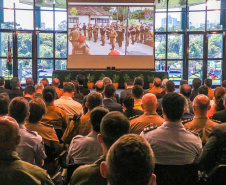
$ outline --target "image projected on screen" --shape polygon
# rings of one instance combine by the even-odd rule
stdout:
[[[154,32],[153,34],[154,26],[154,7],[136,7],[120,6],[116,7],[110,6],[86,6],[68,5],[68,55],[74,56],[75,55],[146,55],[153,56],[154,44]]]

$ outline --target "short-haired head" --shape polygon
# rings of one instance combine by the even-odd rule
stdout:
[[[58,78],[54,78],[52,81],[52,86],[59,87],[60,85],[60,80]]]
[[[214,94],[215,102],[215,106],[216,104],[215,109],[217,111],[222,110],[224,109],[224,105],[223,98],[225,94],[225,88],[223,87],[218,87],[216,88],[215,89]]]
[[[4,77],[0,76],[0,86],[4,86],[5,84],[5,82]]]
[[[43,87],[49,86],[49,82],[47,78],[43,78],[40,82],[41,83],[45,86]]]
[[[192,82],[192,85],[194,89],[198,90],[198,89],[201,85],[201,80],[198,78],[194,78]]]
[[[13,77],[10,82],[10,84],[12,88],[12,89],[19,88],[20,88],[21,84],[19,78],[17,77]]]
[[[104,89],[104,94],[106,98],[112,98],[114,95],[116,90],[113,84],[107,84]]]
[[[163,115],[170,121],[176,121],[180,120],[183,114],[185,106],[185,98],[183,96],[176,93],[167,93],[163,98],[162,103],[163,111]]]
[[[10,101],[9,95],[6,93],[1,93],[0,96],[0,106],[1,104],[0,109],[0,116],[3,116],[8,114],[8,109]]]
[[[75,91],[75,87],[73,83],[71,82],[69,82],[63,85],[63,90],[64,92],[71,93]]]
[[[21,97],[17,97],[13,99],[12,99],[9,105],[9,116],[10,116],[16,120],[17,122],[17,123],[21,124],[24,123],[26,118],[29,114],[29,107],[28,102],[25,98]]]
[[[104,77],[102,81],[103,81],[105,87],[107,84],[112,84],[112,80],[108,77]]]
[[[127,86],[132,86],[133,84],[133,80],[132,79],[128,79],[126,82]]]
[[[131,95],[128,94],[124,99],[123,97],[123,102],[122,103],[126,108],[126,110],[131,110],[132,112],[134,105],[134,100],[131,96]]]
[[[205,79],[204,84],[209,88],[213,87],[212,86],[212,79]]]
[[[46,106],[44,101],[42,100],[44,99],[39,98],[35,98],[37,99],[34,99],[29,102],[30,114],[29,119],[28,119],[30,123],[35,123],[39,122],[42,118],[42,117],[46,112]]]
[[[133,134],[129,134],[121,137],[113,144],[108,153],[106,159],[106,168],[107,174],[106,174],[109,185],[146,185],[150,184],[151,179],[153,178],[152,175],[154,171],[155,161],[153,152],[148,142],[142,137],[138,135]]]
[[[96,91],[102,93],[104,89],[104,82],[102,80],[98,80],[95,84],[95,87]]]
[[[142,77],[136,77],[134,80],[134,85],[139,85],[143,87],[144,83],[144,81]]]
[[[47,103],[51,103],[55,100],[56,96],[56,91],[54,87],[48,86],[46,87],[45,87],[42,93],[44,101]]]
[[[87,97],[87,106],[90,111],[95,108],[95,107],[103,105],[102,104],[102,100],[103,98],[101,94],[97,92],[92,92],[88,94]]]
[[[99,133],[100,131],[100,125],[103,117],[109,112],[108,109],[107,109],[103,107],[100,106],[96,107],[91,111],[90,116],[90,123],[92,124],[93,128],[93,130]]]
[[[162,87],[165,88],[166,87],[166,83],[169,81],[166,77],[162,82]]]
[[[79,85],[84,85],[85,80],[85,76],[81,74],[78,74],[76,77],[77,82],[78,80]]]
[[[186,80],[181,80],[180,82],[180,86],[185,85],[183,84],[188,84],[188,81]]]
[[[106,115],[103,118],[101,122],[100,128],[100,132],[104,143],[107,148],[111,148],[109,147],[120,137],[125,134],[128,134],[130,126],[129,121],[127,117],[121,113],[117,111],[113,111],[111,112],[110,112]]]
[[[1,151],[8,150],[15,151],[20,141],[19,128],[18,124],[15,119],[12,118],[7,116],[3,116],[5,117],[0,117],[0,149]]]
[[[29,95],[34,95],[36,91],[35,92],[35,87],[31,85],[29,85],[25,87],[24,91],[24,95],[28,94]]]
[[[143,90],[142,86],[138,85],[135,85],[132,89],[132,94],[135,99],[141,99],[143,95]]]
[[[26,81],[26,86],[34,86],[34,80],[31,78],[27,78]]]
[[[202,94],[208,96],[208,87],[204,85],[201,85],[198,89],[198,94]]]
[[[141,105],[145,113],[147,110],[147,112],[151,112],[156,110],[158,106],[157,99],[155,95],[151,93],[148,93],[144,95],[142,99],[142,105]]]
[[[195,114],[197,112],[202,114],[206,114],[210,107],[210,101],[208,97],[206,95],[203,94],[196,96],[193,102],[193,106]]]
[[[169,80],[166,84],[166,91],[167,93],[171,93],[175,91],[175,85],[173,81]]]
[[[222,87],[226,88],[226,80],[225,80],[223,81],[222,82]]]
[[[161,85],[161,79],[159,78],[155,78],[153,82],[155,87],[160,87]]]
[[[190,98],[191,94],[191,86],[188,84],[183,84],[182,86],[181,84],[180,93],[186,97],[186,98]]]
[[[41,90],[41,92],[44,88],[44,85],[41,83],[39,83],[35,85],[35,90],[38,91],[36,90]]]
[[[76,80],[72,80],[71,83],[73,83],[75,87],[75,93],[80,93],[79,89],[79,85],[77,81]]]

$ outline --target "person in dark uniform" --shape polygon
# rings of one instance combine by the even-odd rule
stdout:
[[[106,33],[108,41],[110,37],[110,29],[111,31],[110,27],[109,22],[106,27]]]
[[[141,42],[143,42],[144,36],[144,25],[142,24],[140,28],[140,38]]]
[[[133,29],[131,31],[131,35],[132,45],[134,45],[136,37],[136,30],[134,26]]]
[[[82,30],[83,28],[83,33],[86,38],[86,25],[87,24],[83,23],[83,27]]]
[[[98,28],[97,24],[94,24],[93,28],[94,42],[97,42],[98,36]]]
[[[122,26],[123,37],[122,41],[124,41],[125,37],[125,27],[123,23],[122,25],[121,28]]]
[[[125,32],[126,40],[126,46],[129,46],[129,42],[130,34],[129,28],[128,27],[126,34]]]
[[[105,44],[105,34],[106,30],[104,26],[104,24],[102,24],[100,30],[101,37],[102,45],[103,47]]]
[[[147,25],[144,30],[144,38],[145,42],[148,36],[149,28]]]
[[[123,36],[123,32],[120,26],[118,26],[117,35],[118,33],[117,39],[118,37],[118,43],[119,47],[122,47]]]
[[[92,24],[90,23],[88,23],[88,35],[89,41],[92,37]]]
[[[114,50],[115,46],[115,38],[117,37],[117,33],[114,28],[113,26],[110,33],[110,43],[112,46],[111,50]]]
[[[140,32],[138,24],[136,27],[136,42],[139,42],[139,38]]]

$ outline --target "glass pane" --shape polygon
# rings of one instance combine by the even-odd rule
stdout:
[[[34,29],[33,20],[33,11],[27,10],[16,10],[16,24],[17,22],[16,28],[19,29],[27,29],[31,30]],[[24,19],[25,17],[26,19],[26,20]]]
[[[186,19],[185,14],[186,16],[185,12],[179,12],[177,13],[169,13],[168,16],[168,31],[181,31],[185,30],[185,25]]]
[[[189,4],[188,9],[189,10],[205,10],[206,6],[206,0],[194,0],[196,1],[192,0],[188,0],[188,6]]]
[[[37,11],[35,12],[36,16],[36,29],[43,30],[53,30],[53,12],[51,11]]]
[[[44,0],[46,1],[40,0],[42,1],[38,0],[35,0],[35,4],[37,9],[46,10],[53,10],[53,2],[55,1],[51,0]]]
[[[221,29],[225,28],[225,22],[226,10],[222,11],[224,10],[220,11],[208,11],[207,14],[207,30],[223,30]]]
[[[52,81],[52,77],[53,67],[53,60],[38,60],[38,81],[39,83],[42,78],[47,78],[51,84]]]
[[[221,7],[221,4],[224,3],[225,0],[213,0],[215,1],[211,0],[207,0],[207,9],[220,9],[224,7]]]
[[[53,34],[51,33],[38,33],[37,38],[38,54],[38,58],[52,58],[53,56]]]
[[[184,9],[182,8],[186,8],[186,0],[169,0],[168,4],[169,10],[170,11],[180,11]]]
[[[222,58],[223,56],[223,34],[209,34],[208,37],[208,58]]]
[[[7,59],[6,58],[4,59],[0,59],[0,76],[2,76],[6,79],[4,80],[8,79],[7,80],[12,78],[13,76],[13,74],[10,75],[10,74],[7,68],[6,69],[6,65]]]
[[[32,59],[18,59],[18,77],[23,85],[24,84],[26,83],[26,79],[28,78],[32,78]]]
[[[187,20],[188,31],[205,31],[205,13],[204,11],[202,12],[189,12],[189,16]]]
[[[16,8],[25,9],[33,9],[33,7],[34,1],[32,0],[14,0],[15,2],[15,6]]]
[[[13,10],[5,9],[0,9],[0,28],[3,29],[14,29],[14,12]],[[5,16],[2,16],[3,15]]]
[[[60,0],[62,1],[57,0],[56,2],[55,0],[55,4],[56,10],[60,10],[58,9],[62,10],[66,10],[66,6],[67,8],[66,3],[68,1],[64,0]]]
[[[168,54],[167,58],[170,59],[182,59],[183,57],[183,35],[181,34],[169,34],[168,37]]]
[[[179,85],[180,82],[183,78],[183,61],[168,61],[167,69],[169,76],[169,80],[170,80],[174,81],[175,85]]]
[[[156,13],[155,16],[155,31],[158,32],[165,32],[166,30],[166,13]]]
[[[11,54],[13,57],[13,46],[12,37],[12,33],[0,32],[0,44],[1,42],[0,47],[0,57],[7,57],[8,53],[8,38],[9,38],[11,50]]]
[[[67,34],[65,33],[57,33],[56,36],[55,54],[55,57],[58,58],[66,58],[67,56]]]
[[[208,66],[207,77],[210,79],[212,79],[213,85],[221,85],[222,79],[222,61],[220,60],[209,60],[208,62]]]
[[[167,5],[167,0],[161,0],[159,4],[158,1],[159,0],[155,0],[156,7],[156,11],[166,11]]]
[[[166,64],[165,61],[155,61],[155,71],[160,72],[164,72],[165,70],[166,65],[165,67]]]
[[[155,38],[155,58],[158,59],[165,59],[166,57],[166,35],[157,35],[156,33]]]
[[[65,12],[55,12],[55,21],[56,19],[55,24],[56,25],[55,28],[57,30],[67,30],[67,13]]]
[[[14,4],[14,0],[1,0],[0,3],[0,7],[3,7],[4,5],[4,8],[13,8],[14,7],[13,2]],[[4,4],[1,3],[2,1],[3,3]]]
[[[30,33],[18,33],[17,36],[17,40],[19,41],[17,41],[18,57],[32,57],[32,34]]]
[[[200,78],[198,79],[202,80],[203,74],[203,61],[201,60],[191,60],[189,61],[188,74],[188,78],[189,84],[192,84],[193,79],[196,78]]]
[[[55,63],[55,70],[66,70],[67,66],[67,60],[56,60]]]
[[[189,58],[203,58],[203,35],[193,34],[195,35],[189,35]]]

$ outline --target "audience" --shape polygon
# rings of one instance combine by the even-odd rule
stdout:
[[[25,99],[29,102],[30,101],[34,98],[35,92],[35,87],[30,85],[29,85],[27,86],[26,86],[23,92],[23,95]]]
[[[208,87],[204,85],[201,85],[198,89],[198,93],[199,95],[202,94],[208,96]]]
[[[16,97],[22,97],[23,95],[23,89],[21,89],[21,84],[19,78],[15,77],[13,77],[10,82],[10,84],[12,88],[9,92],[9,96],[11,100]]]
[[[192,93],[190,97],[191,101],[195,100],[194,99],[198,94],[198,89],[201,85],[201,80],[198,78],[194,78],[192,82],[192,86],[193,88]]]
[[[0,117],[7,116],[8,114],[8,109],[10,101],[9,96],[7,93],[1,93],[0,96],[0,106],[1,104],[0,109]]]
[[[225,108],[223,110],[217,111],[217,112],[213,114],[213,119],[215,120],[222,121],[220,122],[225,123],[226,121],[226,95],[225,93],[223,100],[223,104]]]
[[[43,98],[42,94],[43,88],[44,90],[44,85],[41,83],[37,84],[35,86],[35,92],[36,90],[34,98]]]
[[[224,80],[223,82],[222,80],[222,85],[220,86],[226,88],[226,80]]]
[[[158,99],[163,98],[163,97],[166,93],[166,84],[169,80],[168,79],[164,79],[162,82],[162,92],[156,94],[156,98]]]
[[[141,86],[143,89],[144,85],[144,81],[142,77],[136,77],[134,80],[134,85],[133,83],[134,86],[137,85]],[[148,90],[143,90],[144,94],[148,93]]]
[[[85,76],[84,76],[80,74],[76,76],[76,79],[79,84],[79,92],[83,94],[85,96],[89,94],[90,92],[90,90],[84,87],[85,80]]]
[[[162,92],[161,83],[161,79],[159,78],[155,78],[153,82],[154,83],[154,87],[148,91],[150,92],[148,93],[151,93],[155,95],[158,93],[161,93]]]
[[[34,84],[35,84],[33,79],[31,78],[27,78],[26,81],[26,86],[34,86]]]
[[[136,118],[130,120],[130,133],[139,134],[143,131],[143,129],[149,126],[161,126],[164,121],[164,119],[157,114],[156,110],[158,106],[157,100],[155,95],[151,93],[148,93],[144,95],[142,99],[142,103],[141,106],[144,112],[144,114]]]
[[[205,87],[206,85],[208,89],[208,96],[210,100],[212,100],[214,96],[214,91],[211,89],[212,85],[212,79],[205,79],[204,83]]]
[[[82,104],[84,99],[84,96],[81,92],[80,94],[78,82],[75,80],[70,81],[74,84],[75,88],[73,99],[74,100],[80,103],[81,104]]]
[[[180,90],[180,94],[182,94],[186,99],[188,103],[188,113],[192,113],[193,115],[193,105],[190,99],[191,93],[191,86],[187,84],[183,84],[182,86],[181,84]]]
[[[49,82],[47,78],[44,78],[40,81],[41,85],[42,83],[44,87],[49,86]]]
[[[143,94],[144,96],[143,88],[141,86],[137,85],[136,85],[132,88],[132,92],[131,95],[134,99],[134,107],[132,108],[139,110],[143,111],[141,110],[143,110],[141,106],[142,100]]]
[[[54,185],[48,174],[42,169],[34,165],[28,163],[21,160],[16,151],[18,146],[23,139],[20,133],[19,125],[17,123],[13,118],[7,117],[1,117],[0,120],[0,162],[1,160],[0,169],[0,184],[15,185],[23,184],[38,185],[42,184],[49,185]],[[32,143],[35,143],[35,138],[36,134],[32,132],[33,136]],[[26,154],[30,155],[34,156],[35,152],[30,152]],[[36,153],[40,156],[35,156],[41,158],[41,153]],[[32,150],[37,149],[37,147],[31,148]],[[16,101],[21,98],[14,100]],[[26,100],[23,101],[27,103]],[[32,157],[28,156],[26,157]]]
[[[62,96],[63,92],[60,88],[59,90],[60,82],[58,78],[54,78],[52,81],[52,83],[51,83],[53,88],[55,89],[57,96],[57,98],[60,98]]]
[[[3,77],[1,75],[0,77],[0,94],[3,93],[9,93],[9,90],[7,89],[5,89],[5,81]]]
[[[98,92],[102,94],[104,90],[104,82],[102,80],[98,80],[95,84],[95,88],[96,92]]]
[[[132,90],[133,86],[133,81],[134,80],[131,79],[127,80],[126,85],[126,89],[122,91],[121,90],[120,97],[120,102],[122,105],[124,98],[125,98],[131,95]]]
[[[112,84],[112,80],[108,77],[104,77],[103,80],[104,86],[106,86],[108,84]],[[119,95],[116,93],[115,92],[113,99],[112,100],[118,103],[119,103]]]

